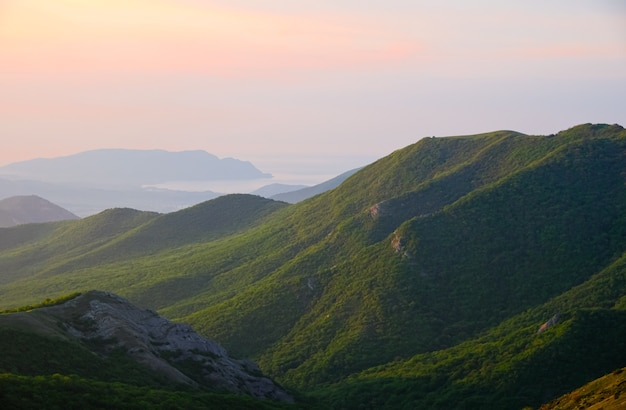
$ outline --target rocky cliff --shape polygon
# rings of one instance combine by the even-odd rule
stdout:
[[[197,386],[201,386],[238,393],[244,393],[260,398],[266,398],[288,402],[292,402],[293,398],[271,380],[263,375],[258,367],[250,361],[235,359],[229,356],[224,348],[214,341],[203,338],[188,325],[172,322],[160,316],[154,311],[139,309],[128,301],[114,294],[98,291],[91,291],[60,305],[39,309],[53,317],[57,324],[61,324],[67,336],[87,342],[92,346],[97,346],[97,353],[105,355],[115,350],[123,349],[134,360],[174,382]]]

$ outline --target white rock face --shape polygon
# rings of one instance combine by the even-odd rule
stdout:
[[[91,291],[61,305],[45,308],[52,314],[62,320],[69,334],[83,340],[99,341],[106,351],[124,348],[133,359],[173,381],[196,386],[200,385],[237,393],[244,393],[261,398],[266,398],[288,402],[293,402],[293,398],[280,387],[268,378],[263,376],[257,365],[245,360],[239,360],[229,357],[225,349],[216,342],[201,337],[189,325],[172,322],[160,316],[155,311],[139,309],[123,298],[107,292]],[[186,363],[194,364],[194,374],[187,374],[177,368]]]

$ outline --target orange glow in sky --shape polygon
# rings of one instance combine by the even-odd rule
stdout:
[[[452,135],[506,129],[530,133],[551,133],[585,122],[626,123],[623,97],[626,91],[626,6],[618,0],[537,1],[513,2],[430,0],[358,1],[301,0],[0,0],[0,134],[3,144],[0,165],[31,158],[65,155],[96,148],[158,148],[171,150],[202,149],[219,156],[230,156],[247,160],[304,155],[328,158],[346,156],[381,157],[426,135]]]
[[[403,39],[395,33],[377,32],[362,21],[333,21],[332,16],[274,15],[233,10],[215,6],[202,6],[162,0],[119,0],[97,1],[61,0],[52,2],[45,0],[24,0],[10,4],[6,10],[0,40],[3,51],[0,60],[4,71],[42,73],[159,72],[196,72],[225,76],[241,75],[252,76],[286,68],[317,68],[374,63],[381,61],[397,60],[417,52],[419,45]]]

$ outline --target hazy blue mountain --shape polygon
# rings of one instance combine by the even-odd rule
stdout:
[[[250,194],[262,196],[268,198],[272,198],[274,196],[291,192],[303,189],[309,187],[306,185],[295,185],[276,183],[267,185],[266,185],[254,191],[250,192]]]
[[[262,172],[249,162],[230,158],[221,159],[205,151],[191,151],[173,152],[158,150],[101,149],[82,152],[74,155],[52,158],[39,158],[10,164],[0,168],[0,175],[23,179],[30,179],[51,182],[82,182],[91,184],[138,185],[155,184],[172,181],[226,180],[268,178],[272,176]]]
[[[55,221],[79,219],[76,215],[61,207],[47,200],[35,195],[27,196],[16,196],[0,200],[0,227],[9,227],[29,223],[51,222]]]
[[[160,150],[148,150],[103,149],[84,152],[69,156],[45,159],[41,158],[10,164],[0,168],[0,199],[13,196],[34,195],[44,197],[81,217],[90,216],[109,208],[122,207],[164,213],[173,212],[218,197],[223,193],[209,191],[190,191],[154,188],[149,185],[172,181],[242,180],[271,178],[270,174],[263,173],[248,162],[229,158],[221,159],[204,151],[169,152]],[[250,193],[289,203],[294,203],[334,188],[358,170],[354,169],[316,186],[277,184],[269,184]]]
[[[0,199],[16,196],[35,195],[43,197],[81,217],[90,216],[110,208],[125,207],[164,213],[176,211],[219,196],[220,194],[211,191],[193,192],[126,186],[115,187],[115,186],[102,187],[68,183],[55,183],[27,180],[12,180],[0,178]]]
[[[341,174],[329,180],[314,186],[284,192],[276,194],[270,197],[272,199],[289,203],[296,203],[316,195],[338,187],[341,183],[354,174],[361,168],[357,168]]]

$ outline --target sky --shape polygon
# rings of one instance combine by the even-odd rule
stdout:
[[[266,173],[336,174],[368,163],[427,136],[464,135],[506,129],[531,134],[551,134],[584,122],[626,125],[626,3],[622,0],[462,0],[0,0],[0,165],[38,157],[54,157],[102,148],[205,150],[217,156],[250,161]]]

